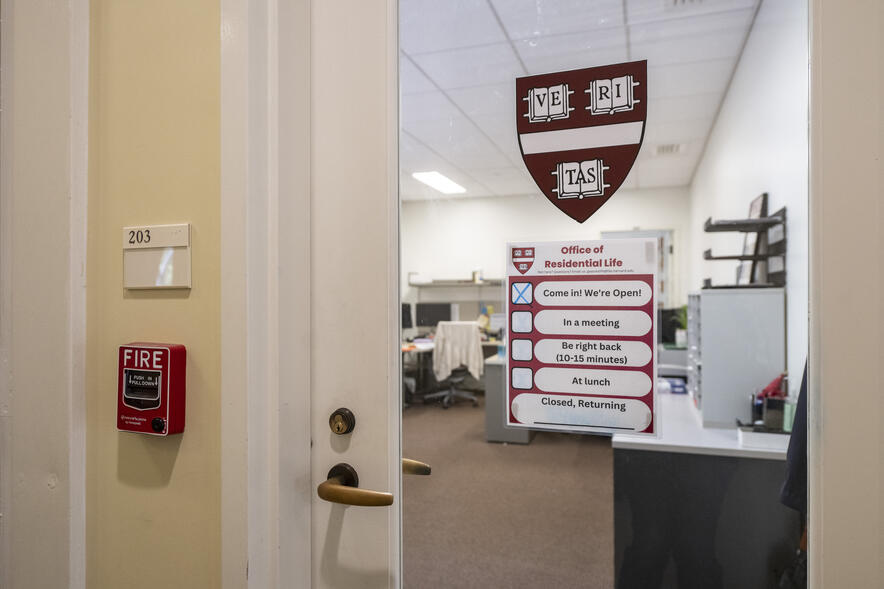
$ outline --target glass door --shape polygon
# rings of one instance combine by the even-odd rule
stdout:
[[[431,477],[403,477],[403,582],[406,587],[539,586],[622,587],[774,587],[791,566],[802,535],[806,505],[779,501],[790,431],[801,391],[808,346],[807,7],[804,1],[723,0],[699,2],[644,0],[590,2],[473,0],[452,3],[400,0],[400,290],[402,306],[402,454],[431,464]],[[653,346],[658,429],[649,437],[508,427],[514,347],[507,340],[511,244],[580,243],[628,235],[657,237],[665,285],[652,312],[658,328]],[[578,144],[558,148],[545,176],[533,166],[545,138],[524,122],[536,120],[566,131],[578,117],[592,116],[620,125],[613,139],[580,133],[581,140],[638,150],[634,160],[586,162]],[[604,66],[646,61],[645,86],[628,97],[615,94],[627,76]],[[575,220],[572,206],[598,203],[588,218]],[[602,68],[578,88],[572,71]],[[590,371],[617,370],[600,360],[579,367]],[[628,117],[640,109],[645,113],[642,127]],[[517,80],[547,74],[544,84]],[[594,396],[552,391],[581,400]]]

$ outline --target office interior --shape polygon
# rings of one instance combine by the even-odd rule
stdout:
[[[783,375],[780,429],[789,430],[802,383],[808,348],[808,5],[800,0],[732,0],[664,3],[647,1],[575,3],[468,2],[451,7],[413,0],[400,2],[401,190],[400,294],[403,305],[403,451],[433,461],[435,484],[406,477],[404,491],[404,575],[408,586],[489,586],[506,578],[505,586],[556,586],[775,587],[786,572],[802,539],[803,515],[779,502],[790,434],[756,441],[741,437],[735,419],[751,420],[752,396]],[[626,438],[543,432],[490,440],[488,419],[490,386],[498,387],[506,344],[498,330],[505,311],[506,242],[583,240],[648,235],[661,239],[660,314],[686,332],[658,345],[658,359],[686,384],[684,393],[660,391],[662,435],[654,442],[634,444]],[[606,204],[582,225],[562,214],[541,194],[523,164],[515,130],[514,77],[647,58],[649,103],[644,142],[626,182]],[[479,321],[486,361],[480,379],[467,375],[455,385],[474,394],[479,402],[433,394],[452,387],[433,378],[430,346],[439,320]],[[710,231],[707,222],[760,216],[749,209],[764,195],[767,217],[784,210],[782,249],[767,278],[778,272],[776,285],[745,284],[745,262],[704,258],[746,254],[746,232]],[[700,403],[692,375],[691,346],[704,348],[706,389]],[[463,192],[444,194],[412,176],[434,170],[461,186]],[[725,384],[738,372],[753,373],[753,386],[735,391]],[[542,558],[559,559],[553,584],[533,563]],[[653,525],[666,541],[651,547],[637,538],[652,531]],[[732,404],[713,416],[716,394],[740,399]],[[684,515],[664,521],[641,512],[645,508]],[[710,316],[688,326],[687,316],[702,306]],[[758,358],[770,346],[776,357]],[[701,329],[708,341],[692,339]]]

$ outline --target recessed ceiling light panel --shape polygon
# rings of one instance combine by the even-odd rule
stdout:
[[[419,181],[444,194],[461,194],[466,192],[466,189],[452,180],[437,171],[430,171],[428,172],[416,172],[412,174],[412,177]]]

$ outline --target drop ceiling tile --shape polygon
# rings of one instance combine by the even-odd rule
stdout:
[[[692,2],[675,5],[673,1],[655,0],[630,0],[625,3],[627,24],[633,24],[642,22],[673,19],[682,19],[699,15],[742,10],[754,8],[758,0],[704,0],[700,2]]]
[[[665,122],[649,121],[646,127],[643,143],[655,144],[684,143],[706,137],[713,124],[713,118],[705,118],[701,119],[690,119],[674,122]]]
[[[504,43],[414,56],[414,60],[434,82],[444,89],[450,89],[503,83],[526,74],[509,43]]]
[[[402,0],[399,7],[400,31],[400,45],[407,53],[412,54],[447,50],[457,48],[503,42],[506,38],[487,0],[458,0],[442,2],[435,0]]]
[[[448,126],[442,126],[434,121],[417,122],[406,129],[414,136],[453,165],[465,170],[502,167],[510,165],[507,157],[496,148],[495,144],[484,135],[473,122],[463,116],[450,119]]]
[[[657,66],[714,59],[729,59],[736,63],[746,36],[746,31],[738,30],[736,31],[725,31],[703,35],[687,36],[673,39],[656,41],[648,43],[631,42],[631,55],[634,60],[647,59],[649,64]]]
[[[651,160],[657,160],[669,162],[675,164],[679,162],[688,162],[692,170],[698,161],[704,147],[706,138],[702,138],[680,143],[680,151],[676,154],[656,155],[656,151],[659,143],[644,141],[637,158],[637,162],[639,163]]]
[[[509,167],[505,168],[472,170],[469,174],[496,195],[502,196],[540,193],[533,180],[527,172],[517,167]]]
[[[514,120],[515,114],[515,78],[504,83],[449,90],[447,94],[463,111],[469,117],[485,116],[494,116],[505,114]]]
[[[437,87],[420,71],[406,54],[400,52],[399,69],[399,84],[402,96],[403,95],[437,91]]]
[[[686,186],[690,184],[693,167],[689,159],[676,157],[670,158],[661,158],[642,161],[637,163],[638,169],[637,183],[639,188]]]
[[[426,93],[403,95],[400,102],[402,127],[408,130],[416,123],[431,121],[435,121],[441,126],[447,126],[453,118],[462,116],[460,112],[447,96],[443,92],[435,91]]]
[[[655,146],[648,142],[643,140],[643,141],[636,159],[636,163],[637,162],[654,157]],[[637,164],[633,166],[633,172],[635,171]]]
[[[626,28],[622,27],[615,27],[610,29],[544,37],[517,41],[515,45],[530,74],[534,74],[589,67],[621,62],[628,60]]]
[[[637,169],[638,169],[637,165],[633,165],[633,166],[629,173],[621,185],[620,189],[634,189],[638,187],[637,179],[638,175]]]
[[[635,165],[637,175],[636,179],[640,188],[671,186],[688,186],[693,178],[693,173],[702,154],[705,142],[705,137],[700,139],[683,143],[682,150],[677,154],[655,156],[655,145],[650,143],[644,143]]]
[[[511,116],[499,115],[487,115],[473,118],[474,123],[483,131],[511,163],[520,166],[524,166],[520,149],[514,121]]]
[[[698,94],[680,97],[661,98],[651,99],[648,104],[647,119],[648,124],[669,123],[692,119],[714,118],[723,97],[722,92],[712,94]]]
[[[497,146],[512,163],[522,165],[521,153],[518,144],[515,121],[515,82],[504,84],[469,88],[449,91],[449,96]]]
[[[754,10],[750,9],[738,10],[656,21],[648,21],[629,24],[630,42],[635,43],[645,43],[650,44],[684,38],[735,31],[748,32],[752,22]]]
[[[733,71],[735,66],[735,60],[729,59],[721,59],[685,64],[678,64],[655,67],[649,65],[648,72],[648,90],[651,100],[701,94],[716,93],[723,94]]]
[[[596,0],[589,2],[582,0],[491,0],[507,32],[512,39],[521,39],[618,26],[623,24],[623,7],[622,0]]]
[[[752,21],[753,10],[739,10],[728,12],[709,14],[687,18],[640,23],[629,27],[630,51],[633,59],[648,59],[651,66],[658,66],[675,63],[692,62],[724,58],[738,59]]]
[[[436,154],[422,143],[407,133],[400,133],[399,144],[399,166],[402,171],[410,173],[421,171],[439,170],[440,167],[450,166]]]

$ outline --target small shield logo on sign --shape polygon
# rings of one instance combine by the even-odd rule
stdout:
[[[640,149],[644,134],[647,105],[647,61],[637,61],[604,66],[517,78],[517,129],[523,160],[541,191],[556,207],[581,224],[600,208],[622,184],[631,169]]]
[[[512,248],[512,262],[516,270],[523,274],[524,274],[530,269],[533,264],[535,254],[533,246],[526,248]]]

